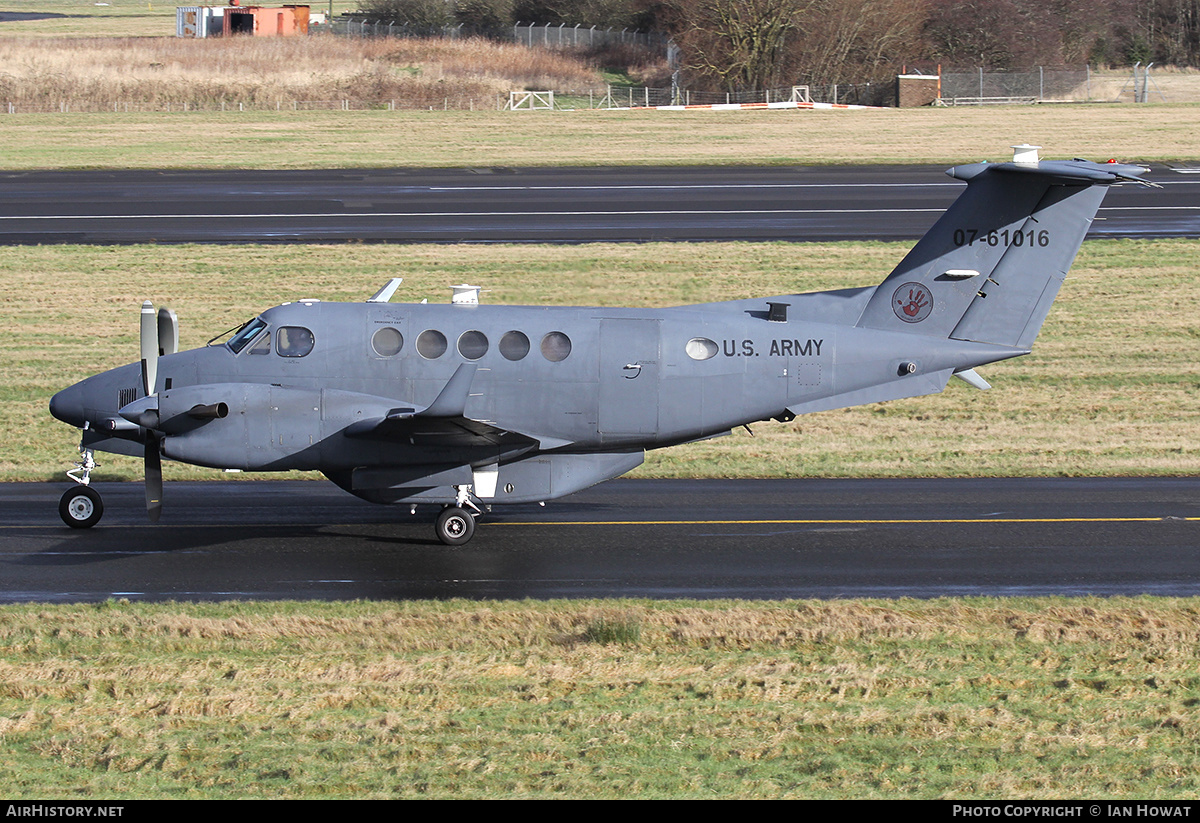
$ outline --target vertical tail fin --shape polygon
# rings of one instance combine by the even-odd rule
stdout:
[[[1024,348],[1030,348],[1110,184],[1128,180],[1151,185],[1140,177],[1148,170],[1138,166],[1084,161],[1038,161],[1036,147],[1017,146],[1013,162],[1000,164],[983,163],[952,168],[946,173],[968,182],[968,187],[876,290],[859,320],[859,326]]]

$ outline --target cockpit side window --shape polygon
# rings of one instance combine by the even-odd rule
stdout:
[[[244,325],[226,344],[235,354],[240,353],[245,346],[256,338],[262,330],[266,328],[268,324],[260,318],[255,318]]]
[[[267,332],[261,336],[255,344],[251,346],[248,353],[251,355],[265,355],[270,354],[271,348],[271,333]]]
[[[280,327],[276,335],[276,352],[282,357],[303,357],[310,353],[314,346],[314,339],[313,334],[308,328],[293,326]]]

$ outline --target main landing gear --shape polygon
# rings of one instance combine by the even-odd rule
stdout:
[[[475,533],[475,520],[483,512],[471,498],[471,486],[465,486],[455,486],[456,496],[455,504],[446,506],[438,516],[435,527],[438,540],[447,546],[460,546],[466,544]]]
[[[78,484],[66,491],[60,499],[59,508],[60,517],[71,528],[89,528],[98,523],[103,514],[103,502],[100,494],[90,486],[90,473],[97,466],[91,449],[81,449],[81,460],[76,463],[76,468],[66,473]]]

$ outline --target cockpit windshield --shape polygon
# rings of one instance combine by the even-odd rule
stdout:
[[[255,318],[242,326],[226,344],[230,350],[236,354],[241,352],[243,348],[256,338],[268,325],[265,321],[260,318]]]

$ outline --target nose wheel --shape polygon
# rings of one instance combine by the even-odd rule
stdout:
[[[103,502],[100,494],[89,486],[78,485],[74,488],[68,489],[60,499],[59,508],[60,517],[70,527],[80,529],[93,527],[101,518],[103,513]]]

